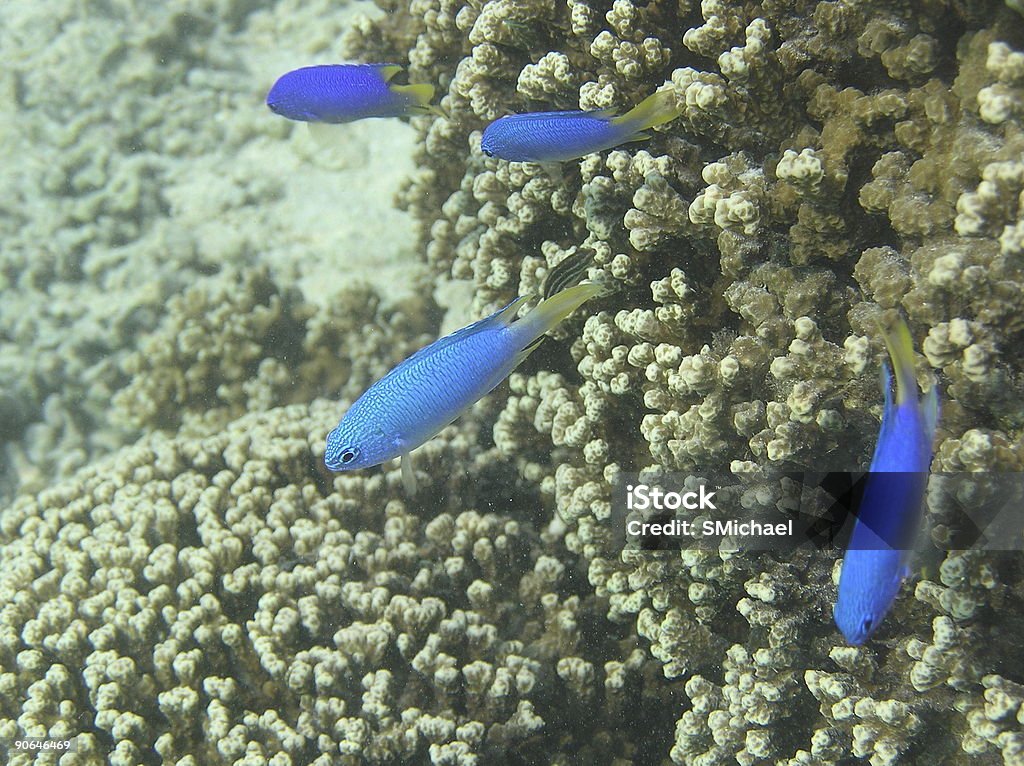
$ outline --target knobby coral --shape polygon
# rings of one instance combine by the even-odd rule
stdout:
[[[666,747],[671,717],[647,654],[618,642],[623,630],[607,623],[556,537],[542,537],[512,517],[465,508],[457,499],[457,477],[430,496],[450,496],[449,508],[428,519],[403,494],[396,472],[329,479],[319,464],[324,436],[338,414],[335,403],[321,400],[244,416],[207,437],[153,435],[35,496],[23,496],[0,515],[0,689],[0,737],[76,738],[77,750],[60,758],[62,764],[136,764],[158,757],[180,765],[217,763],[326,764],[425,762],[462,765],[497,762],[508,748],[537,759],[561,739],[594,761],[609,753],[642,760],[656,738],[612,737],[614,728],[659,720]],[[448,459],[470,460],[480,447],[443,438]],[[57,763],[52,751],[33,762]],[[432,465],[444,459],[435,442]],[[28,764],[31,754],[9,761]]]
[[[503,762],[515,751],[550,760],[771,764],[981,760],[1020,764],[1024,745],[1024,691],[1014,660],[1022,601],[1020,558],[941,550],[867,647],[845,647],[829,622],[838,562],[827,554],[635,553],[617,549],[610,485],[626,474],[692,473],[808,465],[826,455],[834,468],[867,464],[879,414],[877,319],[903,310],[916,336],[920,382],[938,374],[945,402],[934,466],[947,470],[1018,470],[1021,463],[1022,137],[1020,17],[1004,3],[778,3],[381,0],[387,16],[356,22],[345,41],[353,59],[406,63],[411,81],[435,83],[450,118],[418,118],[417,168],[398,199],[417,221],[420,257],[437,280],[471,280],[477,316],[540,287],[548,270],[583,246],[594,252],[592,273],[616,287],[563,328],[495,395],[422,449],[428,479],[422,500],[403,499],[396,470],[330,479],[318,466],[324,434],[362,387],[434,331],[430,301],[390,314],[371,290],[349,289],[331,311],[317,313],[268,272],[234,270],[189,291],[167,282],[124,321],[147,340],[96,370],[95,401],[115,400],[123,423],[170,428],[5,509],[0,517],[0,684],[4,690],[0,736],[83,736],[70,762],[138,763],[151,750],[173,763]],[[662,84],[674,92],[682,115],[643,143],[551,169],[483,157],[478,132],[500,114],[536,109],[627,109]],[[64,242],[82,219],[98,222],[60,253],[131,239],[162,201],[143,168],[68,151],[74,200],[53,241]],[[126,57],[109,57],[120,77],[151,68],[161,50],[185,51],[168,73],[182,79],[204,52],[179,44],[189,29],[176,15]],[[81,264],[114,280],[109,264],[60,257],[0,277],[30,287],[39,268],[79,280]],[[214,271],[192,238],[156,228],[180,266]],[[244,264],[252,244],[205,220],[200,239]],[[274,198],[277,188],[219,185],[225,211]],[[187,152],[186,129],[173,120],[156,148]],[[25,393],[11,386],[0,404],[2,422],[24,427],[12,414]],[[43,409],[49,429],[59,432],[68,408],[60,396]],[[191,184],[180,180],[167,199],[188,219]],[[939,547],[953,510],[931,498]],[[251,6],[225,2],[226,16],[243,25]],[[41,359],[89,357],[87,343]],[[261,131],[248,126],[231,140],[259,140]],[[44,369],[40,391],[53,391],[54,370]],[[153,308],[180,291],[163,318]],[[103,130],[85,119],[69,133]],[[314,398],[341,390],[338,404]],[[25,93],[47,90],[30,78]]]
[[[916,755],[954,759],[963,752],[1019,763],[1022,729],[1008,702],[997,710],[984,699],[1015,681],[993,673],[1014,652],[1001,619],[1021,610],[1019,561],[988,555],[951,553],[898,603],[881,641],[860,649],[845,648],[829,622],[836,560],[687,552],[676,556],[623,555],[614,542],[611,484],[625,473],[699,472],[813,465],[850,469],[867,465],[879,420],[879,319],[902,310],[914,329],[921,384],[937,373],[945,399],[935,467],[948,470],[1011,469],[1020,463],[1023,389],[1019,343],[1023,275],[1018,244],[1022,201],[1019,17],[1002,3],[797,3],[594,3],[468,2],[417,0],[353,31],[346,43],[354,56],[408,62],[412,77],[436,83],[451,118],[422,122],[418,169],[400,200],[419,221],[422,254],[438,278],[472,279],[479,311],[536,291],[546,271],[580,247],[592,248],[596,273],[620,287],[563,330],[573,360],[540,351],[510,383],[510,395],[494,426],[495,444],[566,525],[566,546],[586,563],[592,588],[607,601],[611,619],[631,622],[691,701],[679,721],[671,758],[677,763],[836,763],[855,755],[883,765]],[[627,109],[663,83],[674,90],[682,115],[641,144],[565,164],[560,177],[534,165],[488,159],[478,150],[481,127],[501,114],[546,109]],[[929,511],[946,520],[941,502]]]

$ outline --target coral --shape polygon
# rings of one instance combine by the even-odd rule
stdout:
[[[164,309],[191,290],[213,296],[231,276],[267,264],[276,283],[303,290],[303,303],[324,304],[357,269],[379,286],[408,268],[392,262],[410,252],[404,214],[377,203],[365,190],[396,185],[408,167],[397,147],[411,142],[411,129],[399,123],[355,128],[345,135],[356,156],[375,160],[372,169],[355,162],[326,173],[323,151],[309,157],[302,132],[268,113],[258,97],[288,61],[311,55],[339,37],[352,15],[320,1],[289,9],[268,1],[186,0],[141,7],[101,3],[52,8],[43,3],[0,7],[0,43],[14,58],[0,79],[0,105],[9,117],[0,128],[0,142],[11,161],[0,168],[2,254],[0,273],[0,498],[38,488],[139,437],[139,418],[110,418],[110,400],[130,382],[124,366],[141,352],[140,343],[170,328]],[[282,367],[266,364],[262,386],[284,390]],[[234,393],[231,400],[270,406],[254,395]],[[260,360],[248,357],[241,363],[247,376]],[[359,211],[351,217],[336,215],[339,209]]]
[[[608,711],[619,726],[631,718],[668,726],[665,699],[645,690],[643,655],[621,662],[614,625],[598,628],[600,640],[580,629],[602,619],[564,563],[557,541],[541,544],[527,526],[507,517],[455,507],[423,521],[402,495],[397,473],[326,478],[316,463],[337,407],[319,400],[242,417],[208,437],[151,436],[35,496],[22,496],[0,514],[3,607],[0,611],[0,683],[5,691],[0,723],[4,736],[77,737],[78,751],[67,763],[92,763],[109,749],[111,763],[132,763],[154,749],[165,761],[207,763],[386,763],[398,759],[450,763],[497,762],[506,747],[526,755],[548,738],[577,737],[581,753],[610,747],[629,759],[631,742],[609,742],[591,706]]]
[[[418,169],[402,198],[420,226],[420,248],[437,279],[473,279],[477,314],[519,295],[535,295],[548,269],[583,246],[595,253],[590,275],[616,287],[558,330],[559,353],[539,351],[515,374],[492,418],[495,449],[539,496],[615,622],[633,625],[668,677],[683,685],[693,707],[679,720],[671,756],[678,762],[841,763],[860,757],[878,765],[915,757],[952,762],[964,752],[1013,755],[1019,731],[1005,712],[982,721],[985,683],[1012,653],[998,620],[1020,607],[1019,566],[993,564],[989,553],[946,553],[950,509],[933,498],[934,542],[945,561],[898,600],[878,642],[859,649],[843,647],[829,620],[836,560],[823,554],[799,561],[694,551],[654,556],[620,552],[611,483],[630,477],[753,471],[762,468],[863,468],[870,459],[882,406],[877,373],[885,353],[878,326],[902,312],[911,323],[920,386],[940,385],[943,416],[936,446],[936,470],[1017,469],[1021,446],[1021,225],[1019,16],[1002,4],[809,4],[637,3],[620,0],[603,6],[572,1],[528,30],[520,21],[527,4],[488,3],[443,7],[403,38],[395,18],[372,24],[348,40],[350,51],[379,53],[384,38],[399,61],[429,47],[432,69],[453,118],[422,126]],[[493,115],[540,109],[624,109],[663,83],[674,91],[682,115],[643,143],[564,163],[561,172],[481,157],[478,132]],[[495,31],[485,38],[453,34],[449,17],[466,33],[486,21]],[[498,53],[492,50],[500,14],[511,21]],[[775,696],[788,699],[786,711],[772,709]]]
[[[241,92],[218,79],[188,78],[191,67],[237,69],[237,63],[198,53],[215,32],[198,7],[192,26],[184,28],[176,11],[155,11],[145,24],[65,8],[53,13],[44,7],[26,6],[1,10],[3,45],[16,59],[3,90],[5,111],[19,115],[4,128],[5,151],[26,161],[6,165],[0,179],[10,216],[4,216],[2,282],[7,299],[0,308],[3,387],[11,405],[0,429],[4,442],[15,442],[28,430],[27,451],[13,443],[12,459],[24,463],[18,483],[31,480],[33,466],[59,476],[137,435],[110,427],[105,411],[111,395],[123,382],[118,363],[137,335],[155,328],[164,300],[217,268],[218,261],[236,259],[247,243],[235,234],[204,240],[197,232],[167,220],[168,193],[177,185],[176,164],[185,156],[226,144],[236,148],[256,133],[241,125],[229,135],[208,117],[215,103],[236,109]],[[247,208],[276,195],[276,184],[266,179],[234,178],[235,196],[226,207]],[[66,458],[46,464],[38,459],[52,448]],[[205,220],[221,212],[209,209]]]
[[[474,317],[540,289],[549,270],[584,247],[608,291],[559,328],[503,386],[422,449],[424,496],[405,499],[395,468],[330,478],[318,467],[325,433],[366,382],[433,333],[437,315],[422,281],[406,312],[380,305],[373,291],[351,287],[315,314],[282,269],[248,270],[264,248],[288,253],[291,229],[257,240],[245,223],[283,211],[295,185],[267,179],[254,148],[271,141],[303,145],[285,124],[241,116],[223,123],[172,108],[183,87],[197,91],[198,110],[246,113],[249,92],[233,81],[244,66],[212,44],[215,17],[270,41],[277,29],[302,30],[291,4],[187,3],[190,13],[161,12],[144,30],[56,16],[11,52],[61,35],[46,57],[1,78],[4,97],[46,116],[3,131],[39,131],[62,150],[57,166],[4,171],[16,213],[6,225],[3,287],[48,295],[41,311],[3,307],[5,343],[40,345],[28,368],[4,354],[0,422],[63,456],[64,481],[18,500],[0,516],[0,682],[4,691],[0,734],[81,734],[81,761],[135,762],[151,751],[170,762],[500,762],[518,758],[597,762],[772,763],[1020,762],[1022,693],[1016,671],[1021,562],[987,551],[954,551],[953,507],[930,492],[931,547],[871,643],[847,648],[829,620],[839,565],[833,553],[622,552],[612,484],[630,478],[867,466],[881,415],[879,325],[903,312],[911,325],[919,384],[939,384],[943,411],[933,466],[948,471],[1019,470],[1022,460],[1022,137],[1020,15],[1005,3],[698,3],[380,0],[387,13],[353,22],[343,41],[350,58],[406,64],[410,81],[433,83],[448,115],[415,119],[415,166],[398,200],[416,223],[418,255],[433,282],[468,281]],[[672,91],[682,114],[647,139],[552,169],[484,157],[478,139],[487,121],[514,111],[581,108],[625,111],[661,86]],[[92,463],[135,433],[95,428],[117,390],[116,402],[128,424],[179,428]],[[104,90],[77,89],[64,48],[74,43],[101,72]],[[332,20],[308,32],[304,55],[331,53],[341,18],[310,4]],[[128,263],[167,250],[167,270],[146,293]],[[222,144],[232,150],[201,177],[172,162]],[[722,500],[747,505],[772,491],[757,483],[722,491]],[[36,190],[67,198],[54,216],[29,211]],[[319,226],[306,222],[299,251],[303,258],[325,246]],[[22,469],[41,481],[41,454],[25,454]],[[102,290],[127,299],[102,306]],[[145,99],[126,85],[149,82]]]
[[[113,397],[114,416],[137,427],[209,432],[248,411],[261,411],[289,402],[306,401],[322,393],[335,393],[350,401],[400,361],[428,341],[434,330],[426,320],[434,311],[429,299],[409,301],[399,309],[383,310],[379,296],[367,286],[351,286],[331,298],[326,309],[304,302],[296,290],[281,290],[265,267],[240,275],[229,272],[185,291],[171,300],[158,329],[139,340],[139,350],[127,356],[121,365],[129,383]]]
[[[908,736],[920,733],[924,724],[912,705],[895,699],[874,699],[847,673],[832,674],[809,669],[805,675],[806,686],[819,702],[822,716],[831,723],[832,727],[819,729],[814,735],[811,756],[832,762],[848,746],[857,758],[866,758],[874,766],[885,766],[902,762],[906,755]],[[846,665],[852,661],[849,650],[835,649],[832,654],[837,664]],[[799,763],[799,757],[791,762]]]
[[[114,396],[115,414],[137,426],[177,428],[189,413],[213,418],[218,404],[236,417],[247,410],[243,385],[257,374],[257,367],[294,364],[297,360],[292,356],[300,345],[305,322],[312,313],[312,307],[301,307],[301,300],[295,292],[281,294],[266,269],[239,275],[225,273],[220,291],[207,281],[171,299],[158,329],[140,342],[140,349],[127,357],[121,366],[130,383]]]

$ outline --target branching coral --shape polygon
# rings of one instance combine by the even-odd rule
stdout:
[[[935,565],[914,576],[873,643],[847,648],[831,625],[836,556],[687,551],[654,555],[619,550],[612,485],[626,476],[818,467],[855,469],[868,464],[881,410],[879,321],[903,311],[911,324],[919,383],[939,382],[944,405],[934,467],[953,471],[1018,470],[1022,461],[1022,59],[1018,14],[1004,3],[684,3],[382,0],[387,16],[354,24],[344,43],[352,58],[407,64],[410,81],[434,83],[449,117],[417,118],[417,168],[399,198],[418,223],[419,252],[433,278],[471,280],[477,317],[519,295],[535,296],[552,267],[584,246],[594,253],[590,273],[610,287],[530,358],[500,391],[422,449],[432,516],[401,496],[394,469],[329,480],[315,465],[339,404],[268,408],[337,391],[346,400],[433,331],[427,303],[389,314],[369,292],[349,289],[334,311],[316,315],[265,272],[246,277],[239,293],[195,288],[161,321],[155,310],[188,279],[188,270],[141,301],[124,328],[147,335],[155,353],[105,361],[93,374],[108,402],[125,369],[139,376],[117,400],[148,421],[172,402],[188,425],[217,423],[203,435],[153,436],[35,497],[22,497],[0,517],[2,736],[82,734],[81,761],[135,762],[148,750],[178,762],[499,762],[514,748],[531,758],[575,750],[581,759],[718,763],[954,762],[965,755],[1020,762],[1022,692],[1012,664],[1021,593],[1021,564],[981,551],[948,551],[951,508],[930,493]],[[156,89],[167,131],[125,136],[151,151],[127,163],[108,153],[71,150],[37,182],[73,198],[55,231],[30,225],[23,236],[58,244],[57,256],[3,274],[4,285],[89,276],[117,285],[119,271],[83,255],[93,241],[124,242],[164,203],[187,222],[200,219],[187,179],[161,173],[163,156],[188,152],[189,123],[166,107],[172,85]],[[682,113],[647,140],[551,169],[487,158],[479,151],[479,130],[500,114],[539,109],[629,109],[660,86],[670,88]],[[174,50],[166,77],[183,78],[204,53],[173,17],[123,56],[97,51],[121,78]],[[158,230],[176,264],[204,274],[217,254],[246,263],[254,243],[206,220],[195,238]],[[282,189],[226,174],[211,190],[219,214],[273,199]],[[610,717],[644,723],[644,741],[607,736]],[[78,375],[90,348],[47,341]],[[91,113],[69,125],[59,143],[102,128]],[[41,367],[37,411],[65,371]],[[53,325],[76,308],[67,291],[54,290]],[[45,68],[23,74],[31,99],[45,92]],[[281,133],[240,122],[230,141]],[[47,323],[37,315],[12,324],[22,336]],[[0,418],[22,429],[17,404],[3,403]],[[45,415],[55,429],[68,420],[58,399]],[[247,5],[228,4],[229,17],[242,24]],[[82,437],[69,467],[89,456]],[[165,194],[150,176],[176,181]],[[274,344],[283,332],[297,353]]]
[[[166,761],[205,763],[385,763],[400,759],[462,764],[491,761],[509,746],[524,754],[539,745],[534,735],[578,737],[580,752],[609,745],[628,759],[630,742],[607,743],[589,705],[616,711],[616,721],[653,714],[657,690],[644,691],[643,661],[620,662],[613,626],[600,627],[601,639],[581,631],[601,618],[564,563],[557,542],[543,546],[528,529],[511,518],[454,508],[423,522],[384,474],[339,478],[331,485],[313,460],[336,413],[334,404],[319,399],[311,408],[299,405],[243,417],[209,438],[153,436],[35,497],[22,497],[0,515],[3,608],[0,612],[0,683],[5,691],[0,724],[4,736],[77,737],[78,751],[69,762],[90,763],[109,748],[111,763],[133,763],[154,748]]]
[[[365,249],[375,273],[387,274],[395,255],[387,250],[403,238],[402,212],[359,201],[370,215],[336,216],[350,207],[344,184],[357,186],[358,162],[340,172],[324,172],[322,156],[302,157],[304,131],[289,142],[292,124],[268,113],[260,97],[286,60],[311,55],[339,37],[352,12],[333,13],[324,2],[286,9],[270,1],[186,0],[168,5],[90,4],[53,8],[38,4],[0,7],[0,43],[12,56],[11,66],[0,76],[0,107],[9,117],[0,128],[0,142],[9,161],[0,168],[2,254],[0,265],[0,498],[38,488],[139,437],[141,425],[174,424],[183,413],[147,417],[143,401],[132,418],[110,418],[110,400],[130,382],[124,368],[146,369],[139,343],[164,337],[163,362],[175,358],[166,306],[205,294],[209,305],[219,291],[238,308],[260,305],[260,297],[232,294],[225,284],[244,290],[261,280],[236,275],[267,268],[299,324],[309,307],[294,299],[296,281],[308,300],[323,300],[345,283],[354,250]],[[219,358],[233,379],[225,395],[235,407],[275,405],[294,372],[273,364],[295,351],[269,347],[268,337],[246,339],[246,318],[230,317],[241,359]],[[369,157],[392,149],[406,125],[374,130]],[[403,176],[405,165],[391,156],[390,169],[372,168],[374,181]],[[192,401],[176,403],[194,411],[202,383],[192,382]],[[194,323],[186,343],[203,345]],[[128,395],[146,400],[141,384]],[[257,359],[247,341],[266,354]],[[155,395],[150,404],[173,400]]]
[[[302,300],[296,291],[282,291],[265,268],[239,275],[232,272],[193,288],[169,302],[168,312],[157,331],[139,341],[140,350],[128,356],[122,364],[129,383],[114,396],[115,417],[145,428],[185,427],[196,433],[207,433],[245,412],[268,409],[286,402],[307,400],[321,393],[338,393],[342,399],[353,400],[375,380],[425,342],[433,332],[428,318],[434,314],[429,300],[415,299],[398,309],[383,309],[378,295],[367,286],[352,286],[332,297],[326,310]]]
[[[426,147],[406,198],[420,225],[423,250],[438,277],[474,278],[478,310],[537,290],[545,271],[581,245],[594,249],[594,272],[621,288],[590,306],[590,317],[559,332],[571,338],[572,365],[544,356],[557,373],[526,366],[515,376],[493,431],[496,448],[550,504],[569,550],[583,558],[594,591],[607,599],[611,618],[634,623],[670,677],[680,679],[694,707],[680,719],[673,756],[678,762],[839,763],[856,756],[887,764],[917,753],[948,759],[963,751],[1012,755],[1018,733],[1001,712],[995,726],[979,718],[987,675],[1006,657],[992,605],[1019,610],[1019,569],[987,565],[987,554],[947,555],[939,575],[921,578],[916,597],[901,597],[887,626],[889,642],[859,650],[842,648],[829,620],[833,559],[823,555],[795,565],[705,553],[625,557],[616,548],[610,483],[631,472],[750,470],[761,466],[855,468],[867,465],[880,413],[878,322],[902,310],[911,321],[921,385],[940,375],[944,404],[935,465],[955,470],[1009,467],[1020,463],[1020,210],[1019,18],[1002,4],[963,3],[945,7],[808,2],[795,8],[716,2],[647,5],[620,0],[608,6],[571,2],[540,29],[504,41],[503,55],[482,68],[487,41],[453,37],[443,25],[421,27],[418,41],[459,61],[447,95],[453,118],[422,128]],[[683,113],[642,146],[625,147],[565,165],[559,179],[531,166],[484,159],[476,149],[480,124],[493,115],[537,109],[624,109],[663,82],[672,87]],[[471,4],[454,14],[480,19],[512,10],[503,3]],[[793,715],[759,712],[773,694],[795,700]],[[935,621],[941,621],[941,650],[928,651]],[[922,721],[951,733],[929,740]],[[917,691],[913,678],[940,678]]]

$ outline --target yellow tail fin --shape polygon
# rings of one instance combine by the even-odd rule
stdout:
[[[593,283],[583,283],[563,290],[544,300],[525,316],[511,326],[520,334],[522,346],[527,348],[536,340],[556,326],[586,301],[602,293],[604,289],[601,285]]]
[[[431,104],[434,94],[434,86],[425,82],[420,84],[396,85],[389,85],[389,89],[394,93],[405,95],[411,98],[409,110],[411,114],[435,114],[447,118],[447,114],[438,107]]]
[[[669,86],[654,93],[624,115],[613,118],[610,122],[620,125],[628,123],[638,132],[659,125],[669,122],[681,114],[682,109],[678,106],[674,90]]]
[[[892,363],[896,380],[896,404],[902,404],[908,401],[917,401],[919,391],[914,370],[914,359],[913,342],[909,328],[905,320],[901,317],[890,327],[881,329]]]
[[[389,82],[392,78],[402,71],[402,67],[399,65],[387,64],[377,65],[378,71],[385,82]]]

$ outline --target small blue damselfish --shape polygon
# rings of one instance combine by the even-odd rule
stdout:
[[[673,120],[681,113],[673,89],[667,88],[654,93],[626,114],[619,116],[608,110],[590,111],[564,111],[529,113],[505,116],[489,124],[482,135],[481,148],[486,155],[512,161],[544,163],[572,160],[625,143],[649,138],[647,129]]]
[[[266,102],[273,112],[292,120],[314,123],[345,123],[365,118],[384,117],[398,117],[439,112],[438,108],[429,105],[434,93],[433,86],[428,84],[394,85],[389,82],[401,70],[400,66],[388,64],[332,64],[303,67],[286,73],[277,80],[269,91]]]
[[[937,386],[933,385],[927,394],[920,398],[914,372],[914,355],[910,330],[902,318],[890,331],[882,331],[896,376],[896,399],[894,404],[888,365],[884,369],[885,405],[880,429],[857,519],[843,561],[834,613],[835,622],[849,644],[860,645],[866,642],[885,618],[909,572],[907,541],[920,526],[939,408]]]
[[[543,336],[587,300],[603,292],[604,287],[593,283],[585,283],[565,289],[540,303],[523,318],[514,321],[520,298],[488,317],[455,332],[425,347],[401,363],[373,385],[348,409],[335,429],[328,434],[324,459],[326,467],[333,471],[347,471],[375,466],[395,457],[401,457],[402,478],[408,492],[414,494],[416,483],[410,453],[458,417],[462,412],[497,386],[536,348]]]

